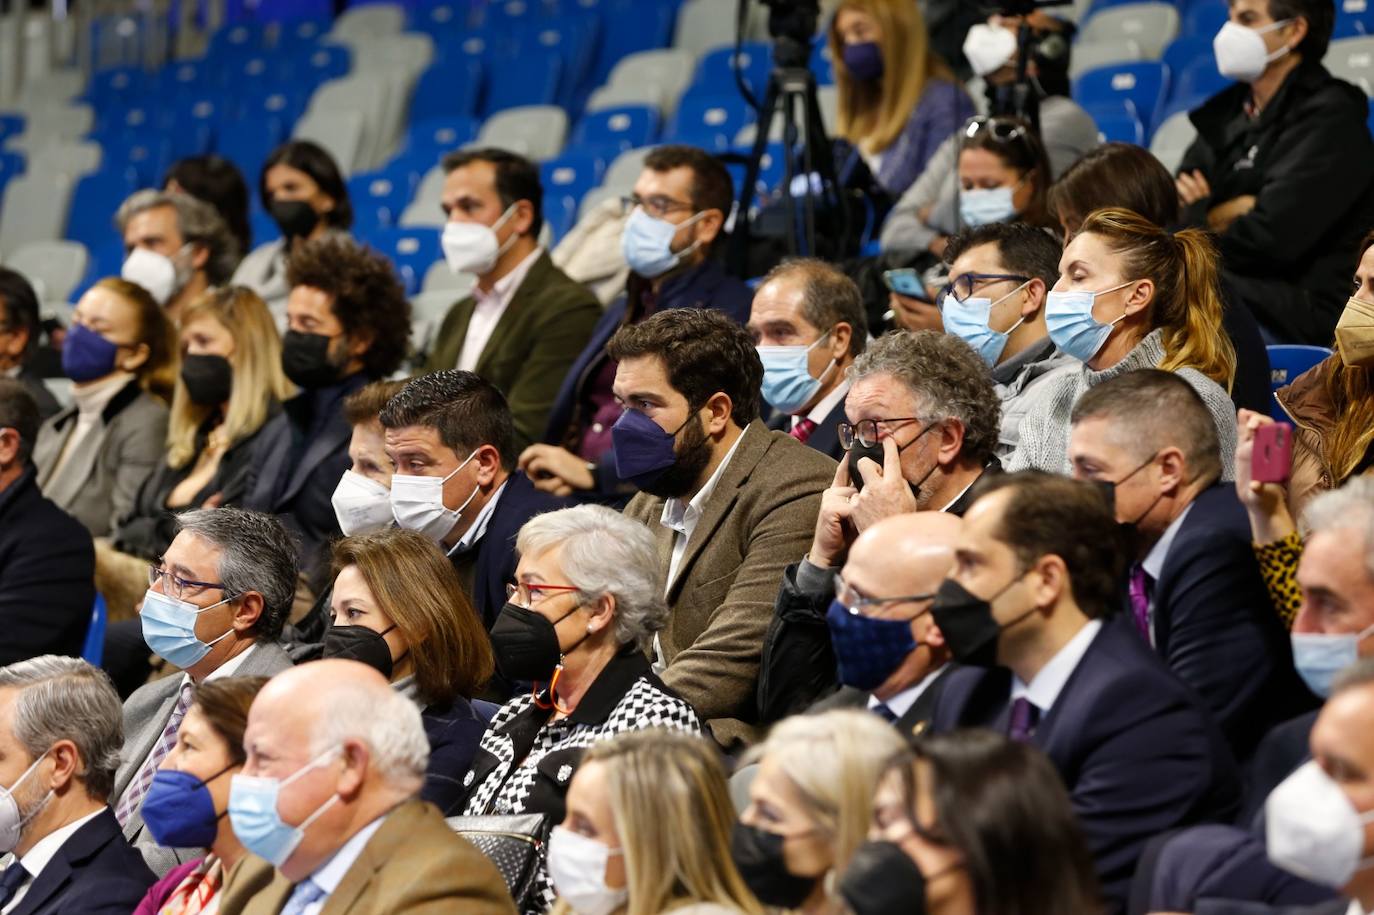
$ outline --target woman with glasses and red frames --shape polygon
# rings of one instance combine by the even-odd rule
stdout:
[[[490,632],[498,674],[525,687],[493,716],[466,778],[465,819],[539,813],[545,818],[543,833],[564,819],[567,791],[585,749],[619,733],[654,727],[697,733],[702,729],[694,710],[663,683],[651,665],[649,654],[658,655],[657,635],[668,621],[655,536],[647,527],[601,505],[584,505],[535,516],[520,529],[515,545],[520,558],[507,603]],[[555,899],[542,848],[534,888],[518,904],[525,912],[546,912]]]

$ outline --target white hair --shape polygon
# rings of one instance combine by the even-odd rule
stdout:
[[[1366,575],[1374,580],[1374,478],[1360,476],[1349,479],[1340,489],[1323,493],[1310,500],[1303,512],[1303,522],[1310,533],[1333,531],[1359,532],[1364,538],[1363,549]]]
[[[541,514],[528,520],[517,535],[516,548],[521,555],[536,556],[561,545],[560,565],[568,584],[575,586],[585,600],[607,595],[614,598],[614,634],[620,645],[633,644],[646,651],[652,643],[654,634],[666,626],[668,614],[657,572],[658,564],[653,533],[644,525],[604,506],[588,504]]]
[[[389,787],[409,795],[417,793],[423,784],[430,752],[419,709],[414,702],[401,693],[390,690],[383,697],[376,689],[349,682],[331,691],[324,701],[314,728],[311,756],[316,756],[351,739],[362,741],[371,753],[371,764]]]

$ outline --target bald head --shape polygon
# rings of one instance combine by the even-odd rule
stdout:
[[[871,595],[933,593],[947,575],[953,561],[953,550],[961,525],[959,517],[943,512],[923,511],[889,517],[866,529],[855,541],[844,570],[846,580]]]

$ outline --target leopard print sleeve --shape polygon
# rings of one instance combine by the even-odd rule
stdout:
[[[1275,607],[1286,628],[1291,629],[1301,605],[1301,596],[1295,575],[1303,548],[1303,542],[1296,530],[1283,538],[1266,544],[1253,544],[1263,579]]]

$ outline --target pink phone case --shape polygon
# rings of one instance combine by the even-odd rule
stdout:
[[[1291,467],[1293,427],[1289,423],[1278,422],[1260,427],[1255,431],[1252,456],[1252,480],[1263,483],[1281,483],[1288,479]]]

